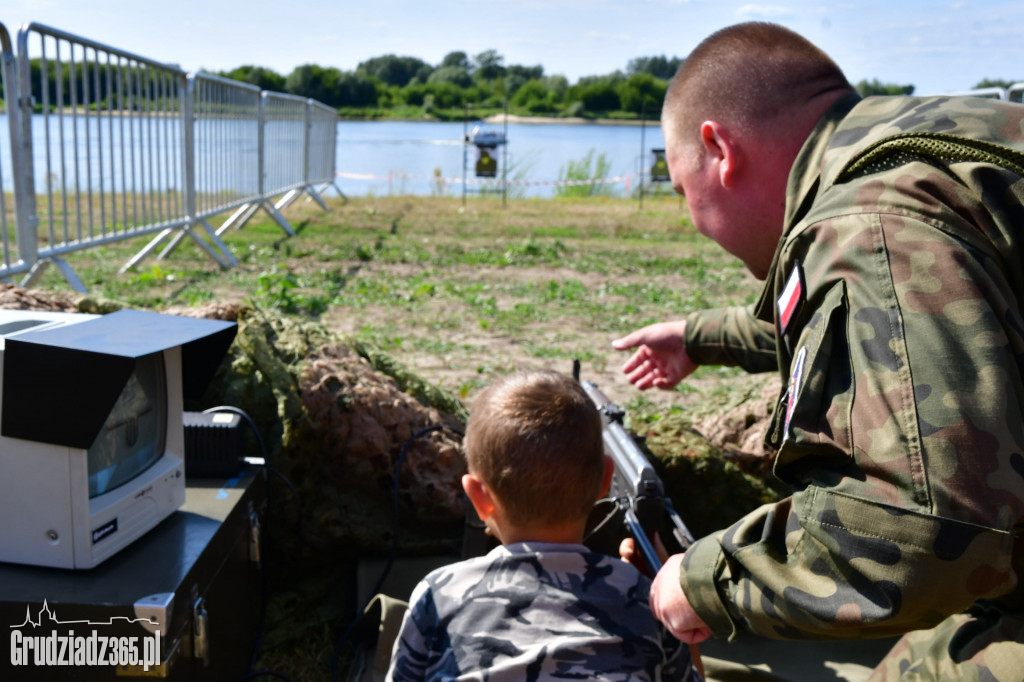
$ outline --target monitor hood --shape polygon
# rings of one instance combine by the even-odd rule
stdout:
[[[2,407],[0,411],[0,435],[83,449],[90,447],[134,370],[136,358],[181,346],[183,392],[186,399],[200,397],[234,339],[237,327],[235,323],[127,309],[75,323],[25,331],[6,338],[3,356]]]

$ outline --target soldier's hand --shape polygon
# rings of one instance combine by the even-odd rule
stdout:
[[[677,639],[688,644],[697,644],[710,638],[712,632],[691,606],[680,584],[680,573],[683,554],[676,554],[669,558],[655,577],[650,591],[650,606],[653,613]]]
[[[691,360],[685,350],[684,339],[686,325],[685,321],[656,323],[642,328],[611,342],[616,350],[638,349],[621,368],[627,376],[628,380],[641,390],[653,387],[669,390],[675,386],[697,368],[697,364]]]

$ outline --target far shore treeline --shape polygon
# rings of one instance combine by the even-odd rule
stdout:
[[[461,51],[450,52],[435,66],[415,57],[389,54],[368,59],[351,71],[311,64],[298,65],[288,76],[260,66],[246,65],[215,74],[263,88],[313,98],[338,109],[341,117],[363,119],[462,120],[464,116],[483,117],[507,110],[511,115],[590,119],[651,120],[658,118],[669,81],[684,58],[660,56],[638,57],[630,60],[623,71],[583,77],[571,84],[565,76],[545,74],[543,66],[505,65],[504,57],[492,48],[472,57]],[[32,88],[37,111],[46,100],[51,106],[70,105],[76,89],[71,83],[81,83],[83,64],[66,65],[57,74],[53,60],[47,63],[49,90],[44,101],[42,90],[41,63],[37,58],[30,63]],[[915,86],[884,83],[872,78],[855,84],[862,95],[891,94],[912,94]],[[85,82],[94,81],[98,91],[104,92],[105,70],[101,67],[89,75]],[[1007,86],[1019,81],[985,79],[973,87]]]

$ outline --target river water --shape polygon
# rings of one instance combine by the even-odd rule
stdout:
[[[467,193],[494,187],[493,181],[475,178],[476,147],[462,144],[464,131],[480,124],[417,122],[361,122],[343,121],[338,124],[337,166],[339,187],[348,195],[435,194],[441,191],[449,195],[462,195],[464,176]],[[594,162],[603,153],[609,166],[606,176],[615,179],[610,185],[614,194],[623,194],[636,187],[636,174],[651,163],[651,149],[665,147],[658,122],[651,122],[646,125],[562,124],[510,123],[507,129],[507,150],[498,147],[498,180],[503,176],[510,184],[509,192],[518,196],[552,196],[569,163],[582,161],[592,151]],[[504,132],[503,125],[485,125],[483,129]],[[508,162],[503,172],[506,150]],[[439,183],[436,176],[448,181]]]
[[[508,182],[510,196],[553,197],[570,163],[579,163],[592,153],[594,169],[599,155],[604,155],[608,170],[603,175],[613,195],[624,195],[636,190],[638,173],[652,165],[651,150],[665,146],[658,121],[635,125],[522,123],[497,124],[390,121],[339,121],[337,125],[336,183],[347,196],[411,194],[420,195],[442,194],[453,196],[497,189],[502,178]],[[133,168],[133,153],[120,148],[122,122],[117,119],[79,117],[73,122],[35,116],[33,123],[36,193],[47,192],[47,178],[56,188],[122,187],[110,179],[111,169],[118,165],[141,177],[146,171],[145,182],[163,189],[180,190],[182,174],[180,155],[174,149],[181,144],[180,125],[169,119],[158,122],[156,131],[149,131],[151,152],[160,156],[155,168]],[[235,127],[209,135],[205,145],[200,131],[196,137],[197,175],[215,174],[222,185],[248,191],[255,186],[254,173],[258,157],[252,123],[240,123]],[[475,127],[506,134],[507,146],[496,148],[497,171],[495,179],[476,178],[477,147],[463,143],[465,133]],[[0,174],[4,191],[10,192],[13,186],[7,116],[0,114]],[[219,150],[231,145],[232,157],[227,161]],[[267,158],[274,159],[278,150],[268,149]],[[280,146],[282,137],[267,137]],[[50,131],[50,144],[47,150],[47,125]],[[77,167],[70,159],[79,158]]]

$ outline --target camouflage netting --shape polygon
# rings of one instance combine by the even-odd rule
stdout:
[[[467,413],[459,400],[430,385],[388,357],[355,340],[331,333],[317,323],[301,321],[252,308],[236,307],[238,333],[225,362],[202,400],[203,405],[223,404],[240,406],[252,417],[265,437],[271,464],[291,480],[301,495],[305,527],[317,544],[343,542],[355,551],[382,552],[392,544],[394,471],[406,446],[399,479],[402,547],[411,551],[458,540],[463,516],[460,478],[466,467],[461,452],[461,434]],[[412,439],[428,426],[440,428]],[[204,315],[209,311],[198,309],[187,314]]]

